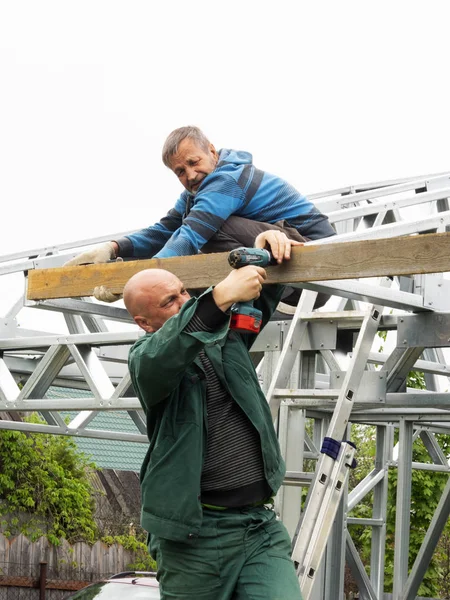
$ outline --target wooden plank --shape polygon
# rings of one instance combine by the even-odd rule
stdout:
[[[433,273],[450,271],[450,233],[440,233],[349,242],[331,243],[293,248],[291,261],[278,266],[268,267],[268,283],[296,283],[337,279],[347,279],[379,276]],[[163,268],[176,274],[188,289],[206,288],[222,280],[229,272],[228,253],[219,253],[161,259],[150,259],[36,270],[29,271],[27,298],[33,300],[87,296],[92,295],[95,286],[104,285],[116,293],[120,293],[128,279],[138,271],[149,268]]]

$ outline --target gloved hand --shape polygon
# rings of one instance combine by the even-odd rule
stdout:
[[[99,263],[103,263],[107,262],[116,258],[115,253],[115,248],[112,242],[108,242],[91,250],[84,252],[68,261],[63,266],[73,266],[86,264]]]
[[[94,289],[94,297],[98,300],[109,303],[119,300],[123,297],[121,293],[115,293],[110,290],[107,286],[101,285],[103,286],[96,286]],[[122,262],[124,258],[120,257],[117,257],[116,262]]]
[[[94,297],[98,300],[109,303],[114,302],[122,298],[122,294],[118,293],[114,293],[106,286],[98,286],[94,288]]]

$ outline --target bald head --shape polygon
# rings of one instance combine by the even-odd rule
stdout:
[[[123,297],[125,305],[128,311],[133,317],[140,312],[146,304],[149,298],[152,298],[157,292],[159,288],[164,282],[171,281],[175,279],[179,281],[177,277],[168,271],[161,269],[147,269],[137,273],[129,279],[124,288]]]
[[[179,278],[168,271],[161,269],[147,269],[137,273],[126,283],[123,293],[123,297],[126,308],[137,324],[147,332],[153,332],[160,328],[168,318],[178,313],[181,307],[190,297]]]

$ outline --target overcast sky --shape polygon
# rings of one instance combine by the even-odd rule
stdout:
[[[449,41],[446,2],[318,2],[247,0],[171,2],[92,0],[21,1],[0,0],[0,177],[1,219],[0,254],[143,227],[157,221],[173,204],[181,190],[177,180],[160,161],[161,146],[170,130],[187,123],[201,126],[217,148],[226,147],[251,151],[256,165],[284,177],[305,193],[365,182],[444,171],[449,169]]]

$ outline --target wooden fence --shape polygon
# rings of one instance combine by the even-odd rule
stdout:
[[[44,536],[33,543],[23,535],[9,538],[0,533],[0,600],[60,600],[72,592],[93,582],[127,570],[136,560],[136,553],[126,550],[118,544],[109,546],[99,541],[92,546],[80,541],[72,545],[65,541],[58,546],[52,546]]]
[[[33,569],[37,569],[42,561],[47,563],[47,574],[49,579],[80,579],[86,581],[92,581],[94,575],[102,577],[129,569],[129,565],[136,561],[136,556],[134,552],[126,550],[121,546],[117,544],[109,546],[102,542],[98,541],[92,546],[83,542],[76,543],[72,545],[65,540],[58,546],[53,546],[44,536],[33,543],[22,535],[11,538],[7,538],[0,533],[0,576],[35,576]]]

